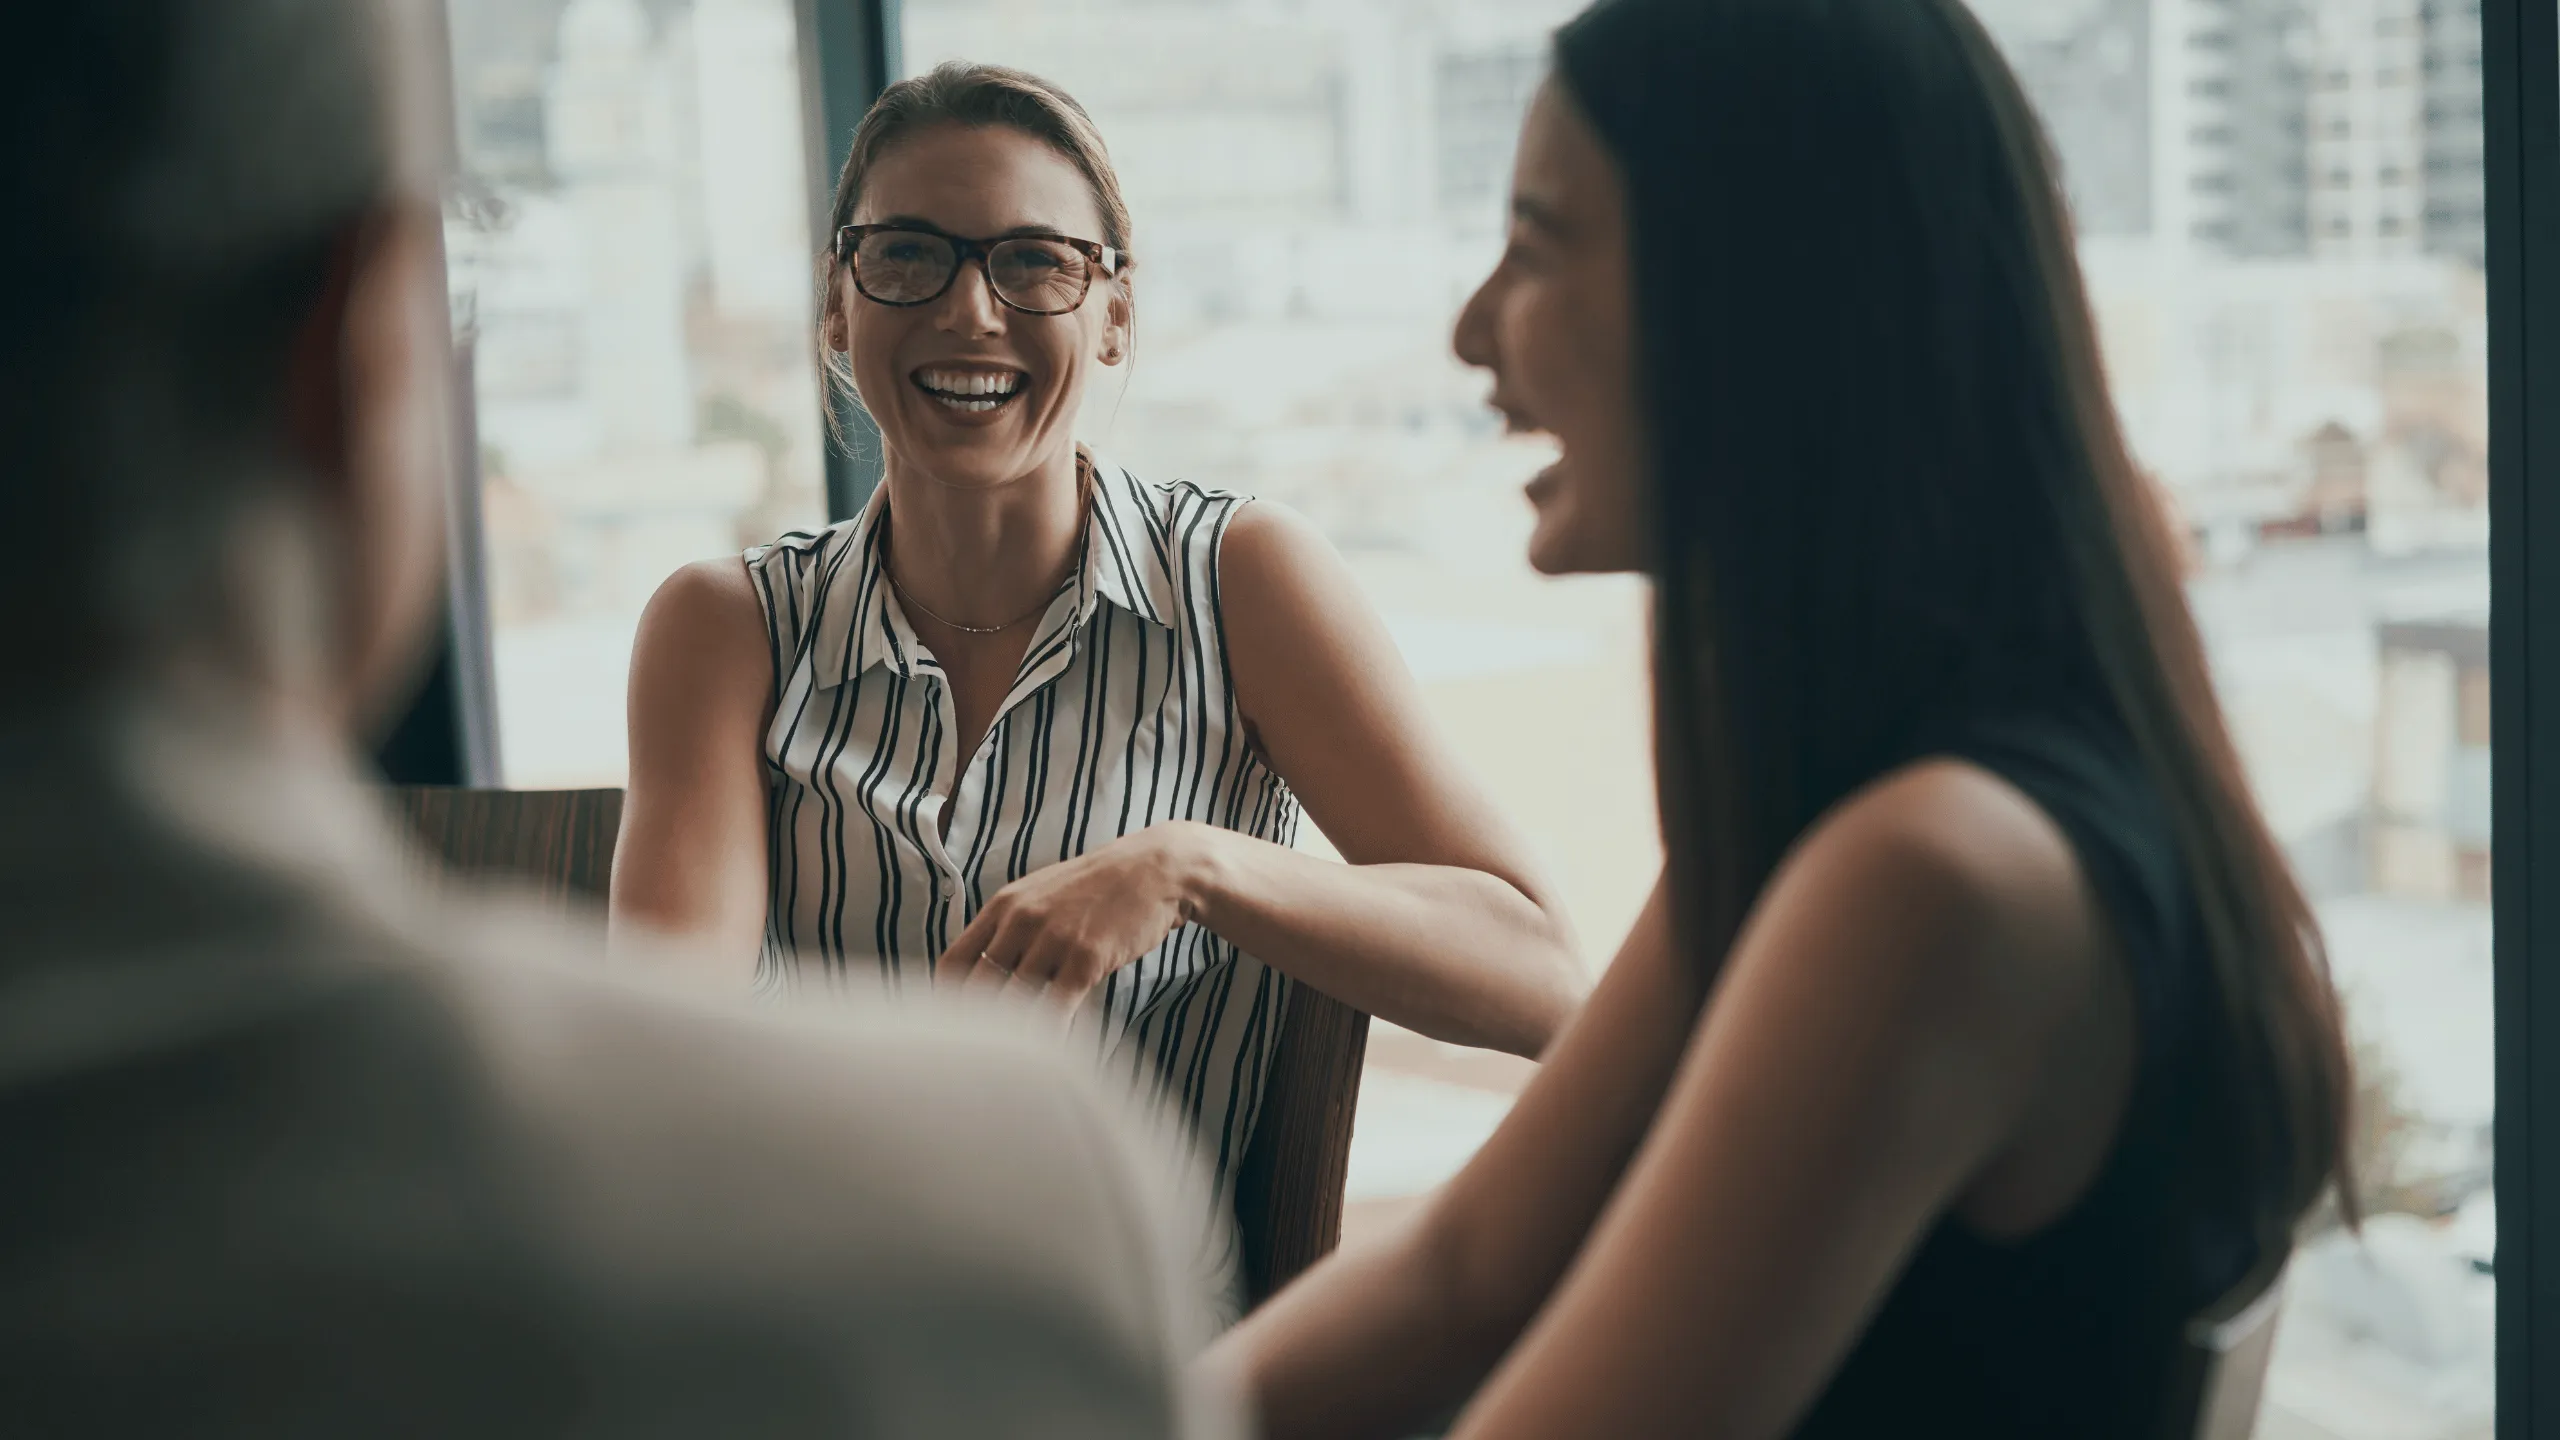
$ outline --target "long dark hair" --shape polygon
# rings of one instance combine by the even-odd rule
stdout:
[[[2189,1154],[2199,1182],[2245,1186],[2263,1240],[2279,1244],[2342,1166],[2350,1066],[2311,909],[2253,803],[2215,700],[2160,503],[2131,459],[2112,410],[2053,161],[2021,88],[1976,20],[1955,0],[1604,0],[1558,33],[1559,80],[1617,160],[1625,185],[1641,368],[1657,460],[1656,738],[1676,931],[1689,952],[1716,964],[1781,856],[1825,810],[1911,755],[1929,718],[1983,707],[2095,706],[2123,728],[2162,794],[2202,917],[2221,1028],[2206,1047],[2217,1102]]]

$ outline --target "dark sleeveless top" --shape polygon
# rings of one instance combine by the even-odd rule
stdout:
[[[1945,1435],[1980,1440],[2033,1436],[2157,1436],[2165,1382],[2185,1321],[2238,1284],[2254,1266],[2257,1250],[2243,1195],[2201,1196],[2181,1187],[2180,1146],[2201,1106],[2217,1102],[2198,1078],[2214,1000],[2200,919],[2162,798],[2124,731],[2109,717],[2084,712],[1942,726],[1916,754],[1961,758],[2002,777],[2045,811],[2067,838],[2118,942],[2137,1007],[2138,1057],[2133,1091],[2108,1161],[2081,1200],[2053,1224],[2017,1242],[1989,1242],[1948,1216],[1928,1236],[1796,1434],[1803,1437]]]

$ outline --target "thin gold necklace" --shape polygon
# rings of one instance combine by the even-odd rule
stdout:
[[[1045,614],[1058,597],[1075,584],[1076,576],[1073,572],[1061,586],[1033,609],[1014,619],[992,627],[973,626],[954,621],[942,616],[913,597],[898,580],[888,556],[884,556],[883,570],[890,585],[903,604],[938,624],[955,631],[975,635],[994,635],[1006,632]],[[1077,456],[1079,485],[1087,506],[1087,521],[1089,525],[1092,488],[1097,480],[1089,456],[1079,448]]]
[[[955,631],[976,635],[992,635],[1004,633],[1045,614],[1060,594],[1073,583],[1072,579],[1033,609],[1018,617],[997,626],[985,627],[963,624],[941,616],[908,593],[890,569],[887,573],[890,585],[902,603],[936,623]]]

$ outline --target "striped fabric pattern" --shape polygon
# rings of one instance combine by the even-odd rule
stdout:
[[[794,533],[744,556],[769,623],[778,708],[766,737],[772,887],[760,981],[766,989],[926,984],[939,953],[1004,884],[1163,821],[1198,820],[1288,846],[1300,819],[1296,799],[1250,744],[1230,684],[1220,612],[1218,562],[1224,531],[1245,500],[1187,484],[1155,485],[1097,457],[1081,570],[1044,616],[997,718],[976,755],[960,755],[946,677],[900,608],[883,566],[885,487],[858,517],[815,534]],[[1187,925],[1099,987],[1078,1020],[1079,1034],[1182,1117],[1226,1196],[1251,1136],[1293,982],[1206,930]]]

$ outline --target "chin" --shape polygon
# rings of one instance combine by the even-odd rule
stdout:
[[[1004,443],[955,443],[938,436],[935,443],[905,447],[901,450],[906,460],[944,486],[963,489],[991,489],[1019,478],[1026,468],[1020,446]]]
[[[1546,546],[1533,539],[1529,547],[1527,558],[1533,570],[1541,574],[1553,577],[1577,573],[1577,568]]]
[[[1587,549],[1566,517],[1542,511],[1528,542],[1527,557],[1532,568],[1545,576],[1559,576],[1586,573],[1596,568],[1587,563]]]
[[[1648,569],[1648,563],[1635,543],[1619,543],[1543,518],[1529,540],[1527,559],[1534,570],[1549,576],[1632,573]]]

